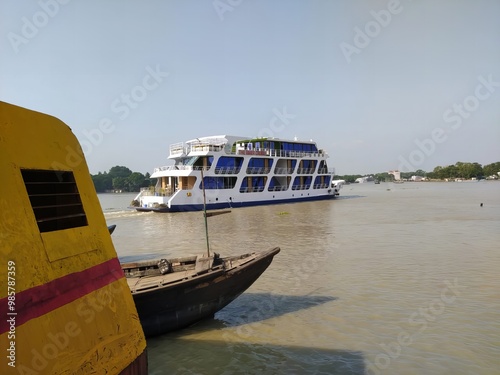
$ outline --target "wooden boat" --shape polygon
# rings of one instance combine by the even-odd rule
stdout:
[[[253,284],[272,262],[274,256],[280,251],[279,246],[266,251],[249,253],[237,256],[221,257],[216,253],[182,258],[153,260],[127,263],[122,263],[122,268],[124,272],[134,300],[145,335],[149,337],[186,327],[205,318],[211,317],[218,311],[230,303]]]

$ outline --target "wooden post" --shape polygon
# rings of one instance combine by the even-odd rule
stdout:
[[[208,233],[208,224],[206,208],[206,196],[205,191],[204,178],[203,171],[204,167],[202,167],[201,172],[202,185],[203,197],[203,208],[204,214],[205,230],[206,234],[207,254],[209,258],[210,256],[209,240]]]

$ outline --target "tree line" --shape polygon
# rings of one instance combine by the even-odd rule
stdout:
[[[152,179],[149,173],[143,174],[139,172],[134,172],[124,166],[114,166],[107,172],[91,175],[95,188],[97,192],[104,192],[114,190],[118,190],[128,192],[137,192],[143,187],[155,186],[157,179]],[[498,177],[498,172],[500,172],[500,162],[491,163],[483,166],[478,163],[458,162],[453,165],[435,167],[432,172],[427,172],[420,169],[412,172],[401,172],[400,174],[402,179],[408,179],[415,175],[437,180],[458,178],[465,179],[475,178],[479,179],[494,175]],[[371,174],[373,178],[380,181],[394,181],[394,176],[386,172]],[[342,179],[348,182],[354,182],[358,178],[366,176],[364,175],[356,174],[352,175],[335,176],[336,179]]]
[[[465,179],[475,178],[480,179],[491,176],[495,176],[499,179],[498,173],[500,170],[500,162],[491,163],[483,166],[478,163],[462,162],[458,162],[453,165],[435,167],[432,172],[427,172],[420,169],[412,172],[400,172],[401,179],[408,179],[414,176],[419,176],[437,180],[452,179],[458,178]],[[386,172],[370,174],[375,179],[381,181],[394,181],[394,176]],[[342,176],[336,176],[335,179],[342,179],[348,182],[354,182],[358,178],[366,176],[367,175],[344,175]]]
[[[151,179],[150,174],[149,173],[143,174],[139,172],[132,172],[129,168],[122,166],[115,166],[110,168],[109,172],[105,172],[96,174],[91,176],[93,182],[96,190],[96,192],[103,192],[117,190],[127,192],[137,192],[143,187],[148,187],[156,184],[156,179]]]

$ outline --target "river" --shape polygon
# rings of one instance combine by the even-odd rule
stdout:
[[[230,214],[209,218],[209,235],[211,248],[223,256],[275,246],[281,247],[281,251],[261,277],[240,297],[210,319],[183,330],[148,340],[149,374],[479,374],[500,374],[500,182],[420,182],[345,185],[338,200],[265,206],[233,209]],[[119,256],[162,257],[184,256],[203,252],[206,245],[203,215],[198,212],[164,213],[139,213],[126,209],[135,194],[99,194],[107,224],[118,224],[112,237]]]

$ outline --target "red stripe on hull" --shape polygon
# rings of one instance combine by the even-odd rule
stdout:
[[[37,318],[69,303],[109,284],[124,277],[120,264],[116,257],[105,262],[79,272],[72,273],[51,281],[45,284],[15,293],[15,303],[14,307],[16,328],[30,320]],[[7,314],[13,311],[9,309],[8,300],[8,296],[0,300],[0,310],[3,316],[0,322],[0,334],[7,332],[10,326],[7,320],[11,317]]]

